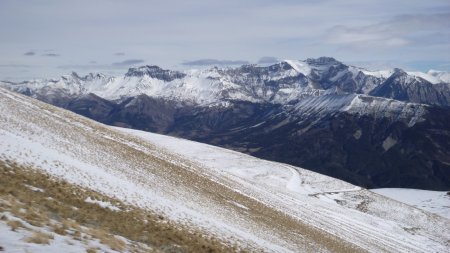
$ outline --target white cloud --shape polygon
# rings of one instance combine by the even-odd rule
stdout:
[[[276,63],[280,61],[277,57],[268,56],[264,56],[259,59],[257,63],[260,64],[271,64]]]
[[[428,46],[431,44],[439,44],[446,43],[450,45],[450,32],[446,30],[450,24],[450,13],[429,15],[427,14],[409,15],[402,15],[394,17],[388,21],[362,26],[335,26],[330,29],[325,37],[325,41],[331,44],[340,44],[344,46],[362,48],[372,48],[376,47],[380,48],[389,47],[404,47],[410,45],[416,45],[426,39]],[[441,33],[442,37],[437,37],[432,34]]]
[[[198,59],[200,60],[187,61],[183,62],[182,65],[191,66],[211,66],[215,65],[219,66],[234,65],[241,65],[250,63],[248,61],[238,60],[228,60],[208,59]]]

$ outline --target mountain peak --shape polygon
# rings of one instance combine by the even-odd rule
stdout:
[[[399,68],[395,68],[393,69],[394,73],[403,74],[407,74],[403,69]]]
[[[392,79],[405,78],[405,79],[409,76],[407,72],[402,69],[398,68],[394,68],[393,71],[392,75],[387,79]]]
[[[71,74],[71,76],[76,78],[80,78],[78,74],[79,73],[77,73],[74,71],[72,71]]]
[[[106,75],[105,75],[101,73],[92,73],[92,72],[88,74],[85,76],[80,78],[83,79],[85,81],[93,80],[98,79],[102,79],[106,78]]]
[[[74,80],[78,80],[82,78],[78,75],[78,73],[74,71],[73,71],[69,74],[61,76],[62,80],[67,80],[65,81]]]
[[[149,76],[153,78],[158,79],[165,81],[171,81],[175,79],[179,79],[184,77],[187,75],[185,74],[177,71],[167,70],[163,69],[158,66],[154,65],[146,65],[141,67],[129,68],[129,69],[125,76],[130,77],[138,77]]]
[[[127,74],[126,72],[126,76],[141,76],[152,73],[157,72],[164,71],[163,69],[158,66],[154,65],[144,65],[146,66],[135,67],[129,68]]]
[[[343,64],[332,57],[320,57],[318,58],[308,58],[306,61],[306,63],[313,65],[328,65],[339,64]]]
[[[84,76],[80,76],[77,72],[73,71],[71,73],[67,75],[63,75],[61,78],[68,81],[70,80],[77,81],[91,81],[97,79],[105,79],[106,77],[107,76],[101,73],[90,73]]]

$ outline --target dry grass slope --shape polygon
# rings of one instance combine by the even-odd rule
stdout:
[[[178,252],[231,252],[237,249],[232,245],[226,245],[219,241],[199,232],[187,231],[158,215],[149,211],[126,205],[116,200],[109,198],[98,193],[69,184],[63,181],[52,178],[38,171],[23,167],[9,161],[0,161],[0,213],[9,212],[33,225],[40,226],[46,225],[53,226],[55,234],[70,234],[82,241],[79,231],[89,234],[114,250],[121,251],[125,248],[125,242],[113,235],[119,235],[133,241],[143,243],[151,247],[154,252],[171,252],[173,248]],[[84,202],[89,197],[110,202],[119,207],[122,211],[113,211],[107,208],[103,208],[96,204]],[[43,233],[34,233],[27,241],[33,243],[49,244],[53,236]],[[23,226],[17,221],[7,221],[12,230]],[[43,192],[30,190],[29,185],[45,190]],[[61,225],[52,224],[53,219],[59,221]],[[134,251],[141,252],[139,246],[135,245]],[[88,227],[87,231],[81,228]]]

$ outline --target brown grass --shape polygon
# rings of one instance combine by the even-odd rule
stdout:
[[[25,241],[29,243],[42,244],[50,244],[50,240],[52,240],[54,239],[53,235],[41,232],[33,232],[33,234],[25,239]]]
[[[71,235],[75,239],[81,240],[82,233],[97,237],[103,243],[113,249],[121,251],[126,247],[131,247],[131,252],[158,252],[162,249],[177,248],[179,252],[231,252],[236,251],[233,245],[227,245],[209,235],[190,229],[189,231],[153,212],[126,205],[116,200],[87,189],[83,189],[60,180],[55,179],[38,171],[22,167],[11,161],[0,161],[0,202],[4,203],[8,201],[9,205],[0,205],[0,212],[9,211],[19,218],[25,221],[42,226],[49,226],[55,233]],[[109,201],[123,211],[114,211],[83,201],[88,197]],[[47,243],[51,238],[39,233],[27,238],[27,242],[40,243]],[[124,241],[113,236],[119,235],[133,241],[148,245],[144,249],[136,245],[125,245]],[[31,185],[45,190],[43,192],[36,192],[24,185]],[[61,225],[54,225],[54,221],[58,221]],[[148,247],[155,249],[149,251]]]
[[[63,219],[61,222],[63,227],[67,229],[70,229],[74,231],[80,231],[81,229],[79,223],[78,223],[75,221],[71,219]]]
[[[24,225],[22,224],[23,223],[17,220],[11,221],[13,220],[11,220],[7,222],[7,224],[11,229],[12,231],[16,231],[17,229],[21,227],[22,228],[24,228]]]
[[[125,246],[125,242],[121,239],[115,237],[114,235],[108,234],[105,231],[96,229],[91,229],[90,231],[89,229],[89,234],[95,238],[99,239],[101,243],[109,246],[112,250],[121,251],[123,250]]]
[[[74,239],[80,241],[82,240],[81,236],[81,232],[78,230],[77,230],[73,232],[72,237]]]
[[[60,235],[67,235],[67,229],[68,229],[64,224],[60,225],[59,224],[56,224],[52,225],[52,231]]]
[[[88,253],[95,253],[98,251],[94,248],[89,248],[85,251]]]

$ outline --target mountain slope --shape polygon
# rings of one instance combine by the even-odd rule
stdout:
[[[0,88],[0,105],[2,112],[0,119],[0,156],[3,163],[15,163],[9,170],[21,165],[59,180],[64,180],[74,187],[80,187],[109,198],[111,203],[121,203],[160,215],[193,237],[209,234],[209,238],[221,241],[222,250],[229,251],[233,247],[253,251],[260,250],[272,252],[327,251],[341,252],[358,251],[416,252],[445,251],[449,246],[449,220],[394,201],[342,181],[291,166],[266,161],[224,149],[165,136],[125,129],[110,128],[77,115],[5,90]]]
[[[431,104],[448,105],[450,96],[448,90],[448,85],[444,86],[438,84],[434,84],[423,78],[423,76],[417,76],[411,75],[399,69],[395,69],[394,73],[387,79],[373,90],[368,93],[373,96],[392,98],[402,101],[408,101],[427,104],[431,101],[435,101]],[[447,90],[442,90],[446,88],[447,86]]]
[[[450,193],[448,192],[431,191],[412,189],[385,188],[377,189],[370,190],[384,196],[394,199],[415,207],[431,212],[450,219]]]

